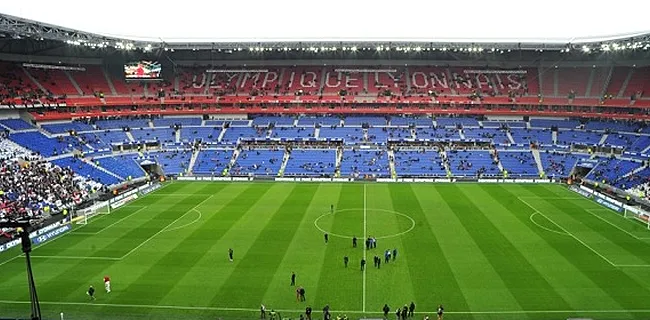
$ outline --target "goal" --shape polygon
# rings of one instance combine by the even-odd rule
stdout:
[[[631,218],[638,221],[642,223],[646,226],[646,228],[650,230],[650,214],[639,207],[627,206],[627,204],[624,208],[624,217],[627,218]]]
[[[76,223],[74,224],[84,225],[88,223],[88,220],[96,216],[100,215],[111,214],[111,208],[110,201],[105,201],[107,202],[98,203],[88,208],[77,211],[71,219],[69,223]]]

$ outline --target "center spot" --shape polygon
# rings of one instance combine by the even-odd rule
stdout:
[[[389,210],[367,208],[365,211],[365,224],[367,237],[374,237],[378,239],[388,238],[400,236],[411,231],[415,226],[415,221],[409,216],[403,213]],[[341,209],[331,213],[323,214],[314,221],[314,225],[322,232],[330,234],[331,236],[352,239],[350,238],[356,237],[362,241],[364,234],[364,209]]]

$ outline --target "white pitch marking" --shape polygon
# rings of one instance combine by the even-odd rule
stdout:
[[[537,223],[532,217],[539,213],[537,212],[535,212],[531,214],[529,218],[532,223],[541,228],[547,231],[562,235],[569,236],[568,234],[555,230],[550,229],[543,226]]]
[[[120,259],[124,259],[125,258],[147,243],[155,237],[166,230],[168,228],[186,215],[190,212],[191,212],[211,198],[215,195],[211,195],[202,201],[182,215],[163,228],[147,239],[121,257]]]
[[[58,255],[56,256],[31,256],[29,257],[36,258],[57,259],[79,259],[83,260],[87,259],[94,260],[103,260],[118,261],[122,259],[118,257],[107,257],[81,256],[62,256]]]
[[[193,211],[198,213],[198,217],[192,221],[183,225],[173,228],[165,230],[165,232],[175,231],[183,228],[193,224],[197,222],[202,218],[202,214],[199,210],[193,209]]]
[[[40,303],[46,305],[104,307],[139,308],[177,310],[195,310],[218,311],[258,312],[260,309],[248,308],[224,307],[192,306],[156,305],[120,304],[88,302],[60,302],[40,301]],[[629,313],[650,313],[650,309],[618,310],[608,309],[606,310],[526,310],[476,311],[445,311],[445,314],[518,314],[571,313],[601,313],[606,314]],[[0,304],[29,304],[29,301],[18,301],[0,300]],[[301,309],[275,309],[276,311],[281,312],[299,313],[305,311]],[[366,312],[357,310],[335,310],[340,313],[361,314]],[[416,311],[415,314],[435,314],[436,311]],[[370,314],[380,314],[377,311]]]
[[[608,221],[592,211],[596,211],[593,209],[586,209],[584,210],[588,212],[601,220],[622,231],[634,238],[638,240],[643,240],[650,239],[649,237],[637,237],[639,236],[633,234],[617,225],[614,224],[609,221]],[[610,212],[613,210],[603,208],[598,210],[608,211]]]
[[[615,264],[603,255],[597,251],[580,239],[571,233],[537,209],[531,205],[526,201],[520,197],[518,197],[519,201],[520,201],[544,217],[555,225],[564,232],[571,236],[572,237],[577,241],[590,250],[596,254],[612,266],[616,267],[616,264]]]
[[[366,306],[366,280],[367,258],[367,249],[364,245],[363,258],[366,262],[366,266],[364,266],[363,277],[363,285],[362,306],[362,310],[365,314]],[[363,207],[364,221],[364,234],[363,241],[365,242],[367,238],[367,197],[366,184],[363,184],[364,187],[363,192],[363,199],[364,203]]]

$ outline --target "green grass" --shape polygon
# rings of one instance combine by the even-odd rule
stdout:
[[[335,315],[378,318],[385,302],[393,308],[415,301],[419,318],[432,313],[439,303],[446,305],[446,319],[563,319],[574,317],[601,319],[650,319],[650,232],[642,226],[556,185],[454,184],[368,184],[212,183],[173,183],[110,214],[101,216],[33,250],[33,268],[45,319],[58,319],[62,311],[67,319],[257,319],[260,302],[288,317],[296,317],[309,304],[317,311],[329,303]],[[30,316],[24,260],[16,249],[0,255],[0,317]],[[387,249],[398,248],[398,259],[377,269],[370,262],[366,272],[360,271],[364,233],[378,238],[378,248],[366,252],[369,261]],[[294,288],[289,286],[291,272],[296,272],[298,284],[306,288],[307,303],[296,302]],[[105,294],[101,277],[107,274],[112,277],[113,293]],[[91,283],[98,289],[97,300],[89,303],[85,291]],[[330,242],[325,245],[320,229],[330,231]],[[350,236],[360,237],[360,247],[352,248]],[[235,262],[227,261],[228,248],[234,248]],[[350,267],[343,267],[344,255],[350,256]],[[337,213],[329,214],[330,204],[336,205]]]

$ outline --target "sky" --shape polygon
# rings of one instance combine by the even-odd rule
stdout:
[[[556,43],[579,42],[586,39],[596,40],[623,34],[650,32],[650,19],[644,16],[650,12],[650,0],[591,1],[587,0],[538,0],[532,6],[532,0],[381,0],[377,1],[357,0],[300,1],[296,0],[215,0],[211,1],[171,0],[166,1],[132,0],[89,1],[85,0],[32,0],[6,1],[0,6],[1,13],[89,32],[137,40],[149,40],[171,42],[280,41],[296,41],[319,40],[346,41],[364,40],[444,42],[539,42]]]

